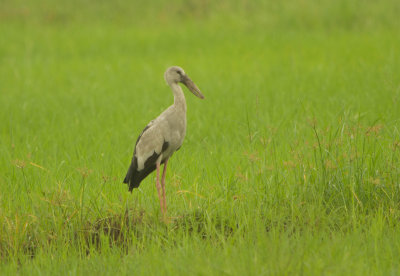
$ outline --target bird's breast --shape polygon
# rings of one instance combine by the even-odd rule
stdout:
[[[166,140],[169,144],[168,148],[165,153],[165,154],[169,153],[171,154],[179,148],[182,144],[185,137],[186,132],[185,129],[181,129],[179,130],[171,131],[168,136],[169,137],[165,137],[165,142]]]
[[[162,136],[162,140],[168,143],[168,147],[163,150],[162,154],[164,160],[170,157],[176,150],[180,148],[182,144],[186,134],[186,112],[175,107],[171,106],[157,118],[155,124],[158,128]]]

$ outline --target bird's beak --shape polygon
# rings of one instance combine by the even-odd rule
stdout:
[[[182,82],[193,94],[201,99],[204,99],[204,97],[200,90],[199,89],[191,79],[186,75],[184,75],[182,81]]]

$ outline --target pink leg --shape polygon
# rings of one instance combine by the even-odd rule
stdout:
[[[163,203],[165,214],[167,210],[166,200],[165,191],[165,183],[166,171],[168,160],[167,158],[164,163],[164,167],[163,172],[161,183],[162,187],[162,191]]]
[[[160,203],[161,210],[164,215],[164,210],[162,196],[162,192],[160,182],[160,165],[157,161],[156,168],[157,170],[156,185],[157,190]]]

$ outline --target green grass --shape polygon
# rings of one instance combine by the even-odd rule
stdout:
[[[0,3],[0,222],[0,274],[59,275],[127,274],[264,275],[322,275],[396,275],[400,273],[400,208],[400,38],[397,1],[334,1],[299,1],[288,4],[234,2],[178,1],[170,5],[159,3],[128,4],[121,0],[111,5],[106,2],[76,1],[57,4],[45,0],[35,3],[4,1]],[[136,138],[147,123],[173,102],[172,94],[163,79],[164,70],[171,65],[181,65],[207,97],[203,102],[187,92],[188,128],[183,148],[171,158],[167,175],[167,201],[171,223],[162,223],[153,173],[131,195],[122,181],[128,167]]]

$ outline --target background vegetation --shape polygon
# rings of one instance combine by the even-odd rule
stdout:
[[[190,274],[211,275],[320,274],[355,275],[400,273],[399,255],[400,145],[399,121],[400,113],[400,1],[321,1],[301,0],[284,2],[268,1],[69,1],[16,1],[2,0],[0,7],[0,274],[58,275],[67,274]],[[134,143],[142,128],[174,100],[163,79],[163,72],[170,65],[181,65],[202,90],[207,99],[200,101],[188,93],[188,133],[183,147],[171,160],[167,177],[167,201],[171,223],[162,223],[153,174],[131,195],[122,181],[130,161]]]

